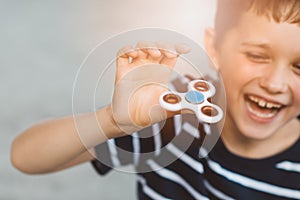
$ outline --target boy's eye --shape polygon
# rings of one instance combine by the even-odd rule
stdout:
[[[296,74],[300,75],[300,63],[295,63],[297,64],[293,64],[293,68]]]
[[[267,62],[269,59],[269,57],[265,55],[256,53],[248,52],[245,53],[247,58],[254,62],[262,63],[263,62]]]

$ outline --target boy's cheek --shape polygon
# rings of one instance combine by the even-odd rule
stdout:
[[[294,110],[298,110],[296,111],[297,115],[300,114],[300,99],[298,98],[296,105],[296,109]]]
[[[300,114],[300,96],[299,91],[295,99],[296,105],[297,110],[296,108],[296,110],[298,111],[296,112]]]

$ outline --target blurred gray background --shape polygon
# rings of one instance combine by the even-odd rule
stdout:
[[[113,172],[103,177],[98,176],[89,163],[83,164],[67,170],[53,174],[32,176],[21,173],[12,167],[10,163],[10,144],[18,134],[38,121],[72,114],[72,88],[76,73],[80,65],[92,48],[112,35],[135,28],[148,27],[159,27],[174,30],[191,38],[202,44],[203,31],[206,26],[212,26],[215,1],[199,0],[128,0],[124,1],[116,0],[81,1],[51,0],[40,1],[34,0],[21,1],[11,0],[0,0],[0,7],[0,88],[1,92],[0,97],[0,200],[52,200],[113,199],[135,199],[135,188],[134,175],[120,172]]]

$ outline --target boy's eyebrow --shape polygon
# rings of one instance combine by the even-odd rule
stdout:
[[[241,45],[244,46],[249,46],[262,48],[267,49],[271,49],[271,45],[266,42],[253,41],[249,41],[247,42],[242,42]]]

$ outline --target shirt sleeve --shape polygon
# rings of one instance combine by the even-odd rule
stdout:
[[[100,175],[104,175],[112,169],[123,166],[130,165],[137,167],[143,162],[150,158],[152,158],[156,155],[158,151],[170,142],[176,135],[176,131],[174,127],[174,118],[169,118],[164,122],[155,124],[132,134],[122,137],[108,140],[106,143],[100,144],[95,147],[96,158],[91,162],[93,166]]]
[[[91,162],[93,166],[99,174],[103,175],[110,171],[110,170],[114,168],[128,165],[133,163],[133,156],[134,148],[134,140],[133,136],[127,135],[129,136],[126,136],[114,139],[111,139],[106,142],[102,144],[100,144],[95,147],[96,158]]]

